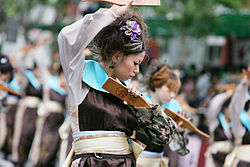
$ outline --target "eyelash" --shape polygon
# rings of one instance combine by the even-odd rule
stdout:
[[[140,63],[134,62],[135,67],[136,65],[140,65],[138,64]]]

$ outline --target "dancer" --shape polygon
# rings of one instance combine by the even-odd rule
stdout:
[[[231,132],[231,128],[230,124],[231,124],[229,116],[229,106],[231,99],[231,97],[233,92],[234,91],[230,90],[225,91],[227,92],[221,93],[213,97],[209,104],[207,113],[208,125],[211,138],[210,139],[210,143],[211,143],[207,150],[205,154],[206,160],[206,166],[213,167],[212,166],[216,167],[223,166],[226,156],[232,151],[233,145],[233,137]]]
[[[137,144],[128,138],[138,126],[138,120],[132,112],[130,107],[120,100],[103,89],[102,86],[109,76],[117,80],[126,85],[125,81],[132,78],[139,73],[139,66],[143,61],[145,56],[146,26],[138,12],[140,11],[129,11],[132,1],[124,6],[113,5],[110,9],[99,9],[96,13],[87,15],[82,19],[62,29],[58,38],[60,58],[67,82],[67,86],[69,91],[69,108],[71,116],[71,125],[73,133],[73,149],[64,164],[66,166],[135,166],[135,156],[131,153],[137,153],[133,146]],[[92,60],[86,61],[82,51],[93,41],[96,48],[95,52],[100,55],[100,59],[97,61]],[[166,141],[171,136],[174,130],[174,125],[169,124],[168,129]],[[139,92],[131,88],[131,95],[138,96]],[[132,149],[130,149],[130,141]]]
[[[146,94],[145,96],[148,102],[161,105],[163,108],[167,108],[174,112],[182,112],[182,110],[178,103],[173,99],[176,95],[181,85],[180,79],[174,74],[166,64],[157,60],[152,60],[150,65],[148,71],[145,76],[145,81],[146,87],[150,90],[151,94]],[[158,145],[154,143],[148,138],[144,135],[139,132],[136,134],[136,138],[146,144],[147,146],[143,152],[142,152],[137,160],[137,165],[142,167],[159,166],[168,166],[168,159],[163,156],[164,152],[163,153],[165,144]],[[190,151],[186,148],[187,140],[187,134],[181,127],[175,134],[173,142],[170,143],[170,147],[173,151],[177,151],[181,155],[186,155]]]
[[[4,159],[7,159],[9,149],[8,148],[7,149],[8,137],[10,137],[8,131],[9,130],[8,127],[9,120],[6,120],[6,118],[8,118],[9,111],[8,98],[8,92],[1,90],[0,91],[0,151],[3,152],[4,156],[5,156]],[[0,53],[0,84],[2,84],[6,86],[5,84],[7,84],[12,80],[13,76],[13,67],[8,57],[7,56]],[[0,165],[2,166],[9,167],[13,167],[14,165],[9,161],[8,161],[1,159],[0,161]]]
[[[36,120],[38,116],[37,111],[39,105],[42,99],[43,95],[43,88],[42,84],[40,80],[40,71],[35,62],[33,68],[27,70],[23,63],[22,59],[18,64],[18,70],[22,73],[23,77],[23,97],[19,103],[18,108],[15,119],[14,131],[12,149],[12,159],[14,163],[20,166],[24,166],[25,163],[28,159],[29,152],[34,138],[36,126]]]
[[[55,166],[56,162],[56,159],[60,144],[59,128],[63,123],[65,118],[64,117],[66,94],[66,89],[62,88],[60,83],[64,80],[64,76],[61,68],[54,63],[48,71],[49,74],[47,79],[45,79],[44,85],[43,102],[40,103],[38,109],[38,117],[36,121],[36,131],[35,135],[29,155],[29,161],[35,166],[40,167]]]
[[[18,107],[19,102],[21,99],[21,97],[15,94],[9,93],[7,97],[7,100],[8,110],[6,114],[7,132],[7,138],[4,145],[2,150],[6,159],[9,155],[11,155],[12,151],[13,136],[14,130],[15,118]],[[21,95],[22,93],[21,83],[22,81],[22,76],[19,72],[15,71],[13,73],[13,78],[8,85],[9,87],[10,88],[15,91]]]
[[[249,102],[250,96],[249,92],[250,88],[250,79],[249,75],[250,71],[250,66],[247,71],[242,70],[245,71],[244,76],[240,83],[236,88],[229,106],[229,113],[232,124],[232,131],[235,138],[234,143],[234,148],[232,152],[227,156],[224,165],[225,167],[229,167],[233,166],[240,167],[249,167],[250,165],[249,155],[250,153],[250,107],[249,109],[250,101]]]
[[[2,150],[2,148],[6,140],[7,134],[7,129],[6,114],[7,110],[8,112],[7,98],[8,92],[0,90],[0,132],[0,150]],[[12,79],[13,73],[13,68],[10,62],[8,57],[0,53],[0,84],[7,84]]]

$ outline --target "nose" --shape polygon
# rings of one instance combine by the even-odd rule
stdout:
[[[134,73],[137,74],[139,73],[139,65],[137,66],[135,66]]]
[[[170,95],[171,98],[174,98],[176,94],[175,92],[171,92]]]

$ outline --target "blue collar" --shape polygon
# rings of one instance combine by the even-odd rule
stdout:
[[[60,82],[60,78],[57,76],[53,76],[51,77],[50,77],[47,83],[50,88],[58,93],[63,96],[67,93],[65,91],[62,87],[61,89]]]
[[[176,100],[172,99],[166,104],[163,104],[162,107],[164,109],[168,108],[170,110],[174,112],[178,112],[182,111],[182,109]],[[143,96],[147,102],[152,103],[151,96],[152,95],[146,94]]]
[[[231,126],[228,124],[225,118],[224,114],[220,113],[218,114],[218,118],[222,126],[225,131],[230,131]]]
[[[151,95],[147,94],[146,94],[142,96],[144,97],[144,98],[147,102],[152,104]]]
[[[105,83],[108,78],[108,76],[104,70],[99,63],[93,60],[87,60],[85,61],[85,65],[84,72],[82,77],[82,81],[92,88],[99,91],[105,92],[106,93],[110,93],[108,92],[102,88],[103,84]],[[125,84],[128,85],[128,81],[124,81]]]
[[[163,104],[162,106],[164,109],[167,108],[172,111],[175,112],[181,112],[182,110],[181,106],[180,106],[176,100],[172,99],[166,104]]]
[[[36,90],[40,90],[41,87],[39,82],[32,71],[30,70],[26,70],[25,73],[28,79],[31,84]]]
[[[250,130],[250,119],[247,112],[245,111],[247,110],[243,110],[240,115],[240,119],[242,123],[248,130],[249,132]]]
[[[17,92],[21,93],[22,92],[22,88],[21,87],[18,83],[16,77],[16,75],[14,75],[14,77],[9,84],[9,87]]]

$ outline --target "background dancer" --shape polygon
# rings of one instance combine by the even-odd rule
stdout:
[[[232,131],[234,135],[235,138],[234,143],[235,145],[233,150],[226,158],[224,166],[229,167],[227,166],[248,167],[250,166],[249,153],[250,155],[250,114],[249,103],[250,96],[249,92],[250,88],[250,79],[249,75],[250,71],[250,68],[248,68],[247,72],[245,71],[243,78],[240,83],[236,88],[229,106],[229,110],[230,118],[232,122]]]
[[[228,90],[228,91],[219,94],[213,97],[210,102],[209,105],[207,113],[208,123],[209,130],[211,138],[210,139],[210,143],[211,143],[206,153],[206,166],[217,166],[215,167],[223,166],[226,156],[232,151],[233,145],[233,136],[231,132],[231,124],[229,116],[229,106],[233,92],[232,90]]]
[[[152,60],[148,70],[145,76],[145,83],[146,87],[150,90],[151,94],[146,94],[145,97],[149,103],[160,104],[163,108],[167,108],[174,112],[182,112],[182,110],[178,103],[173,99],[176,95],[181,85],[180,79],[174,74],[166,64],[157,60]],[[168,159],[163,156],[164,152],[164,145],[158,145],[154,143],[148,138],[145,135],[138,132],[136,135],[136,138],[146,144],[147,146],[143,152],[140,155],[137,161],[138,166],[148,167],[153,166],[168,166]],[[186,147],[187,142],[188,142],[187,138],[187,134],[181,127],[174,136],[175,136],[172,145],[171,143],[171,148],[175,151],[182,155],[186,155],[189,152]],[[169,155],[166,156],[169,157]]]

